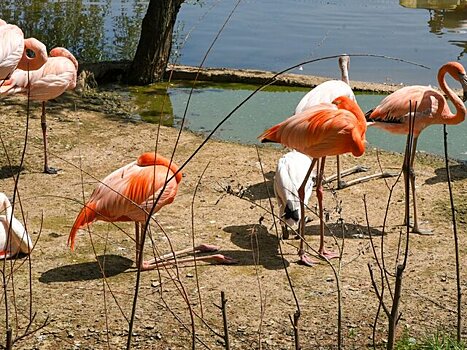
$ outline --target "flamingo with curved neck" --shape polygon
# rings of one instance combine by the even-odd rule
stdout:
[[[0,20],[0,80],[7,79],[12,73],[17,68],[24,70],[36,70],[43,66],[47,60],[47,53],[45,45],[35,38],[31,38],[25,39],[22,30],[18,26],[6,23],[4,20]],[[26,54],[28,49],[34,53],[34,57],[30,57]]]
[[[448,62],[439,69],[437,77],[440,88],[454,105],[456,109],[456,114],[452,113],[446,99],[441,92],[434,89],[430,86],[422,86],[418,85],[405,87],[400,89],[383,99],[379,105],[365,114],[368,121],[373,122],[371,125],[385,130],[392,133],[403,134],[409,134],[409,118],[413,111],[413,106],[417,103],[417,109],[414,121],[414,129],[413,133],[414,137],[411,158],[410,169],[413,169],[415,155],[418,138],[421,132],[428,126],[438,124],[446,124],[453,125],[458,124],[464,121],[466,112],[466,108],[461,100],[447,84],[445,78],[446,74],[450,75],[461,84],[463,91],[463,96],[464,102],[467,98],[467,76],[464,68],[459,62]],[[413,228],[413,233],[430,234],[431,230],[421,230],[418,224],[417,215],[415,184],[415,175],[412,170],[408,175],[404,170],[404,176],[409,176],[411,183],[413,198],[413,215],[414,219]]]

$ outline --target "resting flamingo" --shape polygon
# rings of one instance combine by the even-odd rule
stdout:
[[[8,198],[4,193],[0,193],[0,212],[6,211],[5,215],[0,215],[0,257],[1,259],[13,257],[20,253],[28,254],[31,252],[33,245],[29,235],[22,224],[13,215],[12,207]]]
[[[320,244],[318,252],[322,257],[329,258],[338,257],[335,253],[327,251],[324,246],[324,226],[322,201],[323,197],[323,190],[322,183],[326,156],[331,156],[350,152],[355,156],[361,156],[365,150],[365,143],[366,121],[363,113],[357,103],[345,95],[335,99],[332,103],[321,103],[289,118],[265,131],[259,138],[263,142],[277,142],[292,148],[313,158],[304,180],[298,191],[300,202],[301,215],[300,230],[300,242],[299,255],[301,263],[311,266],[314,262],[306,255],[303,247],[304,241],[304,191],[305,185],[315,165],[321,160],[317,174],[316,188],[319,209],[320,225]]]
[[[143,249],[140,230],[141,226],[148,220],[148,214],[156,200],[158,200],[155,206],[154,213],[158,212],[162,207],[173,202],[177,193],[179,184],[182,178],[182,174],[174,163],[160,155],[153,152],[148,152],[141,155],[134,161],[116,170],[102,180],[78,215],[69,234],[68,243],[71,249],[74,250],[76,234],[80,228],[97,220],[111,222],[135,221],[136,262],[142,261],[141,270],[150,270],[169,263],[173,263],[174,255],[168,254],[158,258],[147,261],[142,260]],[[198,260],[206,260],[224,263],[233,263],[233,260],[220,254],[198,257]],[[207,252],[216,251],[218,247],[204,244],[195,248],[195,252]],[[186,259],[177,259],[178,263],[194,260],[190,258]],[[186,253],[190,250],[182,250],[174,254]],[[170,180],[163,189],[166,179]]]
[[[0,19],[0,85],[2,80],[8,79],[12,73],[16,68],[24,70],[35,70],[40,68],[47,61],[47,54],[45,45],[35,38],[24,39],[23,31],[15,25],[9,24]],[[34,54],[34,57],[30,58],[27,54],[27,50],[31,50]]]
[[[463,100],[467,100],[467,77],[465,69],[460,63],[454,62],[448,62],[439,69],[437,77],[440,88],[454,105],[456,109],[456,114],[452,113],[446,100],[443,94],[429,86],[408,86],[400,89],[383,99],[378,106],[366,113],[367,120],[372,121],[374,126],[395,134],[407,134],[409,131],[410,104],[414,105],[417,104],[417,112],[415,117],[413,134],[414,136],[410,168],[413,169],[413,166],[418,138],[421,132],[427,127],[434,124],[446,124],[453,125],[461,123],[465,119],[466,109],[463,102],[452,90],[447,84],[445,80],[445,75],[448,74],[461,84],[463,91]],[[409,174],[406,174],[408,169],[404,169],[404,176],[408,176],[411,184],[413,200],[413,232],[423,234],[430,234],[431,230],[424,230],[420,229],[417,216],[416,194],[415,181],[415,174],[412,170]],[[408,199],[408,193],[406,195]]]
[[[274,190],[279,209],[279,216],[281,219],[282,239],[289,239],[289,234],[287,226],[291,227],[296,224],[300,224],[300,202],[298,194],[298,190],[311,164],[311,159],[305,154],[292,150],[281,157],[278,162],[274,178]],[[314,183],[316,176],[316,170],[314,169],[306,184],[304,191],[304,203],[308,203],[311,197]]]
[[[338,62],[341,73],[341,80],[331,80],[321,83],[306,94],[299,102],[295,110],[295,115],[317,104],[325,102],[326,103],[331,103],[336,98],[340,96],[346,96],[356,102],[356,98],[350,86],[349,73],[350,57],[347,55],[343,55],[339,57]],[[348,186],[346,184],[341,178],[341,176],[352,174],[352,173],[366,171],[367,167],[357,166],[341,172],[340,167],[340,160],[339,155],[336,155],[337,170],[336,175],[326,179],[328,183],[331,180],[337,178],[337,188],[341,189]]]
[[[44,173],[53,174],[57,173],[57,169],[52,168],[48,166],[48,149],[46,116],[45,105],[46,102],[59,96],[67,90],[75,89],[77,76],[78,63],[74,56],[65,48],[58,47],[51,50],[48,60],[40,69],[28,72],[20,69],[15,70],[9,79],[0,88],[0,94],[11,94],[18,93],[28,95],[30,99],[42,102],[41,126],[42,128],[44,152]]]

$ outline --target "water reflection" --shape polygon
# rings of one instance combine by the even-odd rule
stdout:
[[[428,21],[428,25],[431,33],[440,36],[447,33],[462,34],[467,34],[467,0],[400,0],[400,5],[409,8],[417,8],[428,9],[430,17]],[[467,53],[467,41],[459,40],[449,40],[450,43],[462,49],[457,59],[459,59]]]
[[[0,18],[17,25],[22,29],[26,36],[33,36],[45,43],[47,47],[62,46],[67,47],[81,62],[91,62],[116,59],[131,59],[139,39],[141,20],[145,13],[148,1],[137,0],[69,1],[37,0],[0,0]]]

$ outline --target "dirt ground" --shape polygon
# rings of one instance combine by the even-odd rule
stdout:
[[[132,337],[132,349],[192,349],[193,323],[197,349],[223,349],[223,324],[220,306],[221,291],[225,292],[230,349],[293,349],[293,331],[291,318],[296,310],[295,296],[300,308],[299,333],[303,349],[333,349],[337,347],[337,282],[330,265],[322,260],[312,268],[297,264],[298,239],[280,241],[270,213],[270,199],[278,211],[271,186],[277,159],[286,151],[276,147],[259,147],[248,146],[210,140],[186,167],[176,200],[159,212],[151,226],[152,244],[146,241],[146,256],[150,257],[154,248],[161,252],[182,248],[203,242],[220,245],[220,252],[237,260],[236,265],[192,264],[142,273]],[[85,198],[89,197],[97,182],[115,169],[134,160],[143,152],[154,150],[158,127],[128,118],[132,110],[131,103],[110,93],[79,95],[69,94],[48,105],[50,165],[61,169],[56,176],[41,173],[43,162],[39,104],[32,103],[24,165],[19,168],[25,138],[26,116],[24,100],[11,99],[0,102],[2,152],[0,174],[0,190],[13,197],[14,174],[20,170],[18,193],[23,211],[22,217],[17,196],[15,216],[25,222],[35,244],[30,263],[27,258],[8,261],[4,269],[7,283],[7,300],[2,292],[0,334],[5,335],[6,315],[13,330],[14,349],[121,349],[126,347],[137,273],[134,267],[135,245],[132,223],[111,224],[100,222],[93,224],[90,234],[83,230],[78,236],[76,250],[72,253],[66,244],[70,228]],[[338,243],[343,249],[340,273],[340,288],[342,295],[342,332],[345,349],[370,348],[378,303],[371,281],[368,265],[373,268],[377,285],[381,287],[380,275],[370,243],[371,232],[377,254],[384,249],[386,269],[391,273],[395,270],[395,262],[404,213],[403,185],[401,180],[394,186],[384,230],[383,223],[391,188],[396,178],[377,180],[335,191],[331,182],[324,191],[327,220],[326,246],[336,252]],[[398,336],[407,331],[415,340],[439,330],[455,333],[456,317],[456,281],[453,237],[444,160],[419,153],[416,160],[418,202],[422,226],[434,229],[432,236],[410,235],[408,264],[404,274]],[[454,161],[451,165],[455,203],[457,207],[461,259],[466,260],[467,167]],[[369,173],[379,171],[378,158],[384,171],[398,172],[402,163],[402,155],[368,149],[364,157],[343,156],[344,167],[362,164],[372,167]],[[182,134],[173,159],[181,165],[204,139],[185,130]],[[311,256],[318,247],[318,221],[314,213],[317,199],[313,195],[308,215],[313,219],[305,230]],[[162,155],[170,156],[179,130],[161,126],[158,149]],[[387,320],[381,310],[375,331],[377,346],[385,345]],[[327,161],[327,176],[334,172],[334,158]],[[385,301],[390,308],[389,288],[385,287]],[[370,231],[367,226],[364,199],[366,203]],[[99,265],[103,265],[106,278],[102,278]],[[31,315],[35,316],[31,326],[27,329]],[[465,291],[465,268],[462,285]],[[388,277],[392,289],[395,281]],[[338,259],[331,262],[337,269]]]

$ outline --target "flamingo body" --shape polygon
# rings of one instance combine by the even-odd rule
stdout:
[[[263,142],[277,142],[292,148],[313,158],[318,158],[347,153],[351,153],[355,156],[360,156],[364,153],[365,147],[365,142],[366,122],[363,114],[357,104],[348,97],[342,97],[338,98],[350,106],[353,110],[339,109],[335,104],[323,103],[319,104],[289,118],[264,132],[259,138]]]
[[[29,254],[31,252],[33,245],[30,237],[21,222],[12,215],[12,207],[7,197],[4,193],[0,193],[0,212],[6,211],[5,215],[0,215],[0,258],[8,258],[16,255],[19,253]]]
[[[304,180],[307,172],[311,164],[311,159],[304,154],[294,151],[290,151],[280,158],[278,162],[274,179],[274,190],[278,204],[281,218],[291,227],[300,222],[300,200],[298,194],[298,188]],[[304,202],[308,203],[311,197],[314,183],[314,179],[316,176],[316,171],[314,171],[307,181],[305,189],[305,195]]]
[[[167,159],[159,155],[155,156],[153,152],[143,153],[137,160],[116,170],[102,180],[78,215],[69,235],[68,243],[73,251],[75,244],[75,239],[78,229],[97,220],[112,222],[126,221],[145,222],[148,214],[164,185],[166,180],[172,177],[177,172],[178,167]],[[173,202],[177,193],[178,185],[183,175],[179,172],[167,184],[155,207],[154,213],[158,211],[164,206]]]
[[[29,72],[21,69],[15,70],[11,76],[0,89],[0,93],[7,94],[13,94],[17,93],[24,94],[28,94],[28,83],[29,85],[29,95],[30,99],[44,102],[55,98],[59,96],[67,90],[75,89],[77,76],[78,63],[72,54],[67,50],[63,48],[55,48],[50,52],[50,56],[45,64],[40,68]]]

